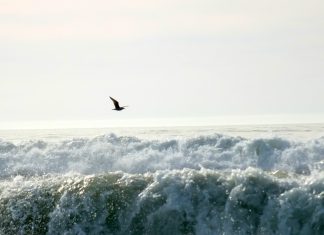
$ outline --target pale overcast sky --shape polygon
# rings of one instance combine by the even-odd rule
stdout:
[[[119,118],[133,119],[152,118],[182,118],[263,115],[324,115],[324,0],[165,0],[123,0],[119,1],[99,0],[0,0],[0,122],[18,121],[59,120],[107,120]],[[123,104],[131,106],[126,110],[118,113],[113,111],[109,96],[115,97]]]

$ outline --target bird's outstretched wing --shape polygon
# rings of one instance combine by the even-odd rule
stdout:
[[[118,101],[111,97],[110,98],[113,102],[116,109],[120,109],[120,107]]]

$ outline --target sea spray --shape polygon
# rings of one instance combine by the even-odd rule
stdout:
[[[201,136],[195,138],[173,139],[161,141],[140,139],[133,137],[121,137],[111,134],[89,139],[85,138],[73,139],[55,143],[40,141],[28,141],[15,145],[0,139],[0,177],[5,178],[17,175],[32,176],[38,176],[46,174],[64,174],[68,173],[93,174],[104,173],[108,171],[122,171],[128,173],[144,173],[167,169],[198,169],[203,168],[216,170],[229,169],[245,169],[249,167],[253,167],[268,171],[280,170],[302,174],[309,174],[314,170],[323,170],[324,162],[324,138],[315,139],[305,142],[294,142],[279,138],[261,139],[246,139],[221,135]]]

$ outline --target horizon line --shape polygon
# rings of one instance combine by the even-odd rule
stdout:
[[[205,126],[226,126],[249,125],[278,125],[301,124],[324,124],[324,114],[314,114],[316,115],[309,114],[289,115],[283,114],[285,115],[235,115],[203,117],[180,117],[148,118],[110,119],[100,120],[93,119],[91,120],[46,120],[12,121],[0,121],[0,130],[43,129],[72,129],[79,128],[77,129],[90,128],[106,128],[149,127],[191,127],[198,126],[196,127]]]

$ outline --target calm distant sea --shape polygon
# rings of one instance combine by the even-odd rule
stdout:
[[[12,129],[10,130],[0,129],[0,138],[10,141],[16,142],[28,140],[36,140],[57,141],[72,138],[82,138],[80,137],[91,138],[110,133],[114,133],[118,135],[135,136],[140,138],[151,139],[179,138],[184,137],[194,137],[200,135],[208,135],[217,133],[232,136],[239,136],[247,138],[280,137],[299,140],[306,140],[319,137],[324,136],[324,124],[278,124],[276,125],[235,125],[227,126],[223,125],[219,126],[191,126],[185,127],[181,126],[177,127],[135,127],[103,128],[78,128],[38,129]]]

